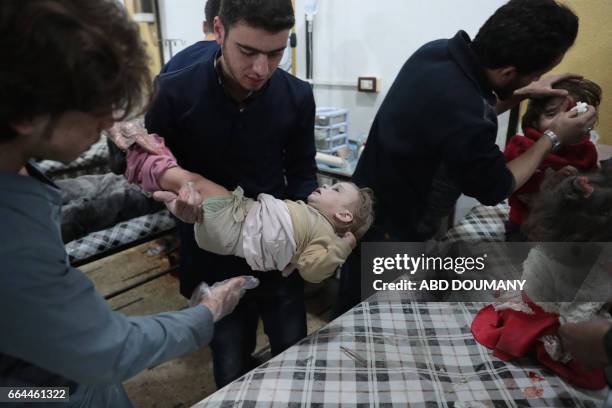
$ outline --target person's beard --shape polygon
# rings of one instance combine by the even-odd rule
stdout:
[[[506,100],[512,97],[516,88],[510,84],[506,86],[501,88],[495,89],[495,93],[497,96],[499,100]]]
[[[524,77],[517,77],[504,86],[500,88],[494,90],[499,100],[506,100],[512,97],[515,91],[525,86]]]

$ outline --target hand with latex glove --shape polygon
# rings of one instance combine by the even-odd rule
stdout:
[[[559,114],[557,118],[552,123],[549,130],[553,131],[558,137],[562,144],[574,144],[580,142],[585,136],[589,132],[593,129],[597,121],[598,115],[596,109],[592,106],[588,106],[587,112],[583,113],[579,113],[575,111],[570,111]]]
[[[162,147],[157,142],[153,136],[149,135],[141,120],[133,120],[128,122],[117,122],[112,128],[108,130],[109,137],[121,150],[126,151],[133,145],[136,144],[143,148],[146,151],[152,154],[162,154],[163,152]]]
[[[214,322],[218,321],[232,312],[245,292],[258,286],[259,280],[251,276],[242,276],[215,283],[212,287],[203,282],[195,289],[189,303],[192,307],[199,304],[208,308],[212,313]]]
[[[202,204],[202,197],[195,188],[193,182],[187,182],[179,191],[178,195],[172,192],[166,191],[158,191],[153,194],[153,198],[158,201],[163,202],[171,213],[185,223],[193,224],[202,222],[203,215]]]

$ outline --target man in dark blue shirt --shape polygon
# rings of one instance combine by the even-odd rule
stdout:
[[[551,84],[568,76],[554,76],[537,81],[540,76],[557,65],[574,42],[577,34],[578,19],[569,9],[551,0],[511,0],[489,19],[472,42],[465,32],[460,31],[454,38],[430,42],[415,52],[406,62],[388,93],[374,120],[365,148],[354,175],[356,184],[373,188],[377,199],[375,224],[363,241],[423,241],[432,237],[441,217],[450,211],[461,192],[488,205],[494,205],[502,201],[529,179],[543,158],[556,144],[576,142],[597,119],[594,108],[580,118],[571,118],[569,114],[560,116],[551,127],[548,137],[543,137],[524,155],[507,164],[495,141],[497,133],[497,115],[527,98],[553,94],[566,95],[561,91],[552,89]],[[339,315],[360,301],[360,251],[355,250],[343,268],[339,299],[334,312]]]
[[[278,198],[305,199],[316,187],[316,171],[314,137],[314,99],[310,85],[277,68],[286,46],[290,28],[295,24],[291,0],[225,0],[214,26],[220,50],[181,70],[160,75],[158,79],[159,93],[146,118],[146,126],[149,132],[161,135],[183,169],[200,174],[231,190],[240,185],[248,196],[255,197],[261,193],[271,194]],[[274,355],[279,353],[306,335],[306,324],[302,281],[297,273],[283,279],[280,272],[254,274],[262,280],[259,289],[240,303],[235,312],[216,325],[212,346],[216,382],[220,388],[252,368],[251,354],[255,347],[257,323],[260,315]],[[198,248],[194,239],[193,226],[181,222],[179,229],[181,240],[181,293],[188,298],[201,280],[211,283],[252,271],[243,259],[212,254]],[[185,181],[180,169],[166,170],[158,182],[164,190],[178,191]]]
[[[205,8],[205,20],[202,27],[205,37],[203,41],[199,41],[186,48],[175,55],[172,58],[162,69],[161,74],[174,71],[187,67],[205,59],[209,54],[218,52],[219,47],[216,41],[213,25],[215,17],[218,16],[221,4],[221,0],[207,0]]]

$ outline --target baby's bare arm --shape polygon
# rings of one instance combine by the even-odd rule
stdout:
[[[203,201],[204,201],[212,197],[231,195],[227,189],[220,185],[211,181],[196,173],[190,172],[179,167],[175,167],[167,170],[162,174],[158,180],[159,185],[164,190],[173,192],[177,194],[182,187],[189,182],[192,182],[196,190],[201,196]]]

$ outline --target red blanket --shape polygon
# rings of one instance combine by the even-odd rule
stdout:
[[[558,316],[544,311],[525,296],[527,303],[535,313],[528,314],[510,309],[496,311],[491,304],[479,311],[472,323],[472,332],[476,341],[494,351],[493,355],[501,360],[506,361],[530,355],[536,358],[540,363],[554,371],[560,377],[568,382],[587,389],[598,390],[604,388],[606,384],[603,370],[588,370],[574,360],[566,364],[553,360],[546,351],[544,345],[539,339],[545,335],[557,335],[559,324]]]

